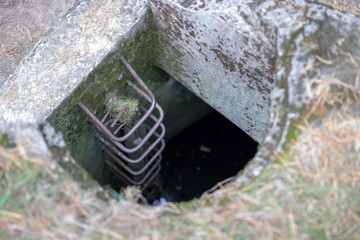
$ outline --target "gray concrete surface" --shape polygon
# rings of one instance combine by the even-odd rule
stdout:
[[[291,121],[305,112],[305,108],[313,104],[328,104],[325,100],[321,101],[327,90],[339,98],[339,106],[345,92],[353,91],[357,95],[360,89],[359,71],[360,57],[360,19],[354,15],[340,12],[320,3],[310,3],[306,1],[256,1],[252,0],[242,1],[216,1],[209,2],[198,0],[177,1],[173,0],[150,0],[160,35],[159,42],[163,51],[159,51],[159,65],[212,106],[231,120],[261,144],[255,158],[250,162],[241,178],[245,183],[258,176],[268,165],[277,153],[281,151],[286,139]]]
[[[100,1],[83,0],[77,1],[73,8],[55,24],[52,28],[35,46],[17,67],[13,75],[2,84],[0,96],[0,123],[10,122],[19,119],[43,119],[51,113],[95,67],[116,46],[118,42],[139,19],[146,12],[147,6],[145,0],[139,0],[132,2],[114,1],[110,0]]]
[[[326,86],[335,94],[343,92],[343,87],[357,93],[360,87],[360,41],[360,20],[351,14],[342,13],[324,5],[300,0],[281,1],[269,0],[250,0],[240,1],[230,0],[206,2],[199,0],[151,0],[151,8],[155,19],[156,29],[152,29],[157,35],[156,49],[150,49],[155,65],[163,69],[261,143],[258,153],[248,166],[245,178],[252,179],[259,175],[266,167],[285,142],[290,122],[302,113],[306,107],[322,98],[319,86]],[[12,76],[2,83],[0,95],[0,123],[6,123],[20,119],[44,119],[72,92],[105,57],[117,47],[130,29],[136,28],[146,14],[150,3],[146,0],[138,0],[134,2],[105,0],[79,0],[69,12],[57,22],[52,28],[35,46],[17,67]],[[142,56],[136,56],[135,62],[141,62]]]
[[[55,23],[60,18],[65,14],[70,7],[74,4],[75,0],[2,0],[0,3],[0,87],[14,71],[20,62],[30,51],[34,46]]]
[[[239,127],[255,140],[260,143],[264,138],[268,121],[268,106],[270,93],[274,83],[275,50],[272,41],[260,30],[260,26],[250,24],[240,13],[247,3],[242,1],[232,0],[217,2],[196,1],[152,0],[151,5],[159,31],[159,44],[161,49],[157,58],[159,65],[215,109]]]

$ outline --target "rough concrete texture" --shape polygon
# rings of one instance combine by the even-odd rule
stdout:
[[[61,133],[56,133],[54,129],[50,124],[43,121],[35,121],[33,122],[23,122],[10,123],[6,125],[0,125],[0,132],[3,136],[7,138],[7,143],[8,147],[13,148],[17,148],[21,157],[25,159],[31,159],[42,158],[46,160],[46,163],[49,168],[54,168],[56,164],[55,162],[57,154],[53,154],[50,148],[64,149],[66,145],[62,137]],[[61,157],[66,161],[74,161],[68,157],[70,157],[67,151],[64,151]]]
[[[322,4],[309,3],[305,1],[291,1],[287,2],[269,1],[261,2],[257,1],[250,4],[241,14],[245,18],[255,20],[266,35],[276,45],[276,66],[275,85],[270,98],[269,123],[264,140],[254,159],[249,165],[242,179],[253,179],[258,176],[281,149],[286,140],[287,134],[292,120],[302,115],[307,119],[310,115],[319,116],[316,112],[319,108],[324,108],[326,113],[326,105],[342,104],[348,98],[355,98],[360,92],[360,84],[359,80],[360,72],[359,66],[360,62],[360,44],[358,40],[360,36],[360,22],[359,18],[351,14],[342,13]],[[328,93],[336,97],[338,102],[325,102]],[[306,110],[307,114],[303,115]]]
[[[264,137],[268,120],[268,105],[270,93],[274,80],[274,44],[259,29],[249,24],[247,19],[243,18],[240,13],[246,4],[242,1],[231,0],[227,1],[185,1],[165,0],[161,1],[153,0],[151,4],[159,34],[160,52],[157,59],[159,65],[210,105],[225,116],[258,142],[262,141]],[[181,69],[173,67],[178,65]]]
[[[49,115],[73,90],[91,71],[116,45],[119,41],[147,10],[146,0],[138,0],[133,2],[119,1],[82,0],[76,2],[70,11],[60,19],[21,62],[11,77],[2,84],[0,96],[0,124],[20,119],[42,119]]]
[[[64,15],[69,8],[74,4],[75,0],[22,0],[7,0],[3,1],[0,1],[0,86],[10,76],[23,58],[24,58],[44,34],[49,30],[60,17]]]
[[[169,0],[151,0],[151,6],[157,27],[156,49],[150,49],[154,55],[154,62],[212,106],[239,126],[255,139],[262,143],[256,156],[247,167],[241,179],[252,179],[260,174],[283,145],[292,119],[304,113],[304,107],[312,104],[325,105],[319,87],[325,86],[328,91],[335,95],[342,92],[344,88],[359,92],[360,36],[360,19],[350,14],[342,13],[323,5],[300,0],[295,1],[255,0],[236,1],[230,0],[208,2],[192,0],[181,1]],[[115,1],[88,1],[78,2],[52,29],[20,64],[12,77],[3,85],[0,95],[0,122],[7,122],[18,119],[37,118],[45,118],[89,73],[117,44],[131,27],[136,26],[138,19],[145,14],[148,5],[146,0],[123,4]],[[141,63],[142,56],[134,56],[131,63]],[[94,82],[90,90],[100,86]]]
[[[325,5],[300,1],[214,1],[209,2],[193,0],[182,1],[170,0],[152,0],[151,5],[159,30],[161,47],[167,49],[158,55],[166,60],[157,59],[162,67],[212,106],[239,126],[255,139],[262,142],[258,152],[241,176],[241,181],[245,183],[259,175],[280,150],[285,141],[291,121],[305,111],[304,107],[316,103],[321,97],[321,91],[313,91],[325,84],[334,95],[345,87],[356,93],[359,93],[360,57],[360,21],[356,16],[339,12]],[[174,63],[167,67],[166,62]],[[324,106],[328,103],[319,101]],[[266,105],[269,100],[270,106]]]
[[[97,185],[97,184],[84,169],[80,167],[72,157],[64,140],[61,132],[56,132],[54,128],[47,122],[43,120],[38,120],[36,121],[22,121],[12,122],[4,125],[0,125],[0,145],[10,149],[20,157],[34,163],[45,163],[44,170],[51,169],[57,169],[61,172],[65,170],[85,188]],[[5,158],[2,159],[0,155],[0,168],[4,162],[2,162]],[[61,168],[58,167],[60,164]]]

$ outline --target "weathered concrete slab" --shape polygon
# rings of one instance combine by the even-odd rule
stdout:
[[[19,149],[19,154],[22,158],[27,159],[34,159],[41,158],[45,160],[45,162],[49,168],[56,168],[56,158],[50,149],[51,147],[61,149],[67,147],[62,137],[61,133],[56,133],[53,127],[48,123],[44,121],[34,121],[32,122],[18,122],[10,123],[6,125],[0,125],[0,133],[2,141],[2,145],[6,147]],[[66,159],[66,161],[72,161],[69,157],[68,152],[64,151],[61,155],[61,159]]]
[[[275,62],[275,56],[274,43],[260,30],[260,26],[253,25],[239,13],[247,6],[248,2],[232,0],[228,1],[196,1],[152,0],[151,5],[159,35],[159,53],[157,60],[159,66],[169,73],[210,105],[229,119],[258,142],[262,141],[265,135],[268,119],[268,105],[270,93],[274,82]]]
[[[29,52],[34,46],[46,33],[53,26],[55,22],[65,14],[70,7],[74,4],[75,0],[42,0],[36,1],[32,0],[28,1],[14,0],[7,0],[5,1],[0,1],[0,86],[12,74],[20,62]]]
[[[100,62],[108,53],[114,49],[118,42],[132,27],[138,23],[147,10],[146,0],[140,0],[126,4],[122,1],[100,1],[82,0],[76,2],[72,9],[54,25],[51,31],[39,41],[30,53],[19,65],[12,76],[1,86],[0,101],[0,124],[20,119],[42,119],[49,115]]]
[[[340,12],[319,3],[309,3],[305,1],[213,1],[209,2],[193,0],[184,1],[166,0],[151,0],[151,5],[159,31],[159,42],[160,48],[157,60],[159,65],[212,106],[262,144],[256,156],[246,169],[246,176],[240,178],[245,182],[259,175],[281,148],[286,139],[291,120],[305,112],[305,107],[321,105],[326,109],[326,102],[321,100],[327,89],[335,95],[341,92],[353,92],[347,96],[359,93],[360,42],[355,39],[360,39],[360,21],[356,16]],[[347,97],[339,96],[339,105]]]
[[[245,174],[239,180],[245,183],[257,176],[261,173],[281,149],[286,140],[291,121],[299,116],[307,118],[311,115],[317,115],[316,110],[323,107],[325,113],[328,106],[341,106],[349,97],[359,101],[360,91],[359,77],[360,73],[360,44],[358,40],[360,36],[360,19],[353,15],[339,12],[325,5],[300,1],[279,2],[275,1],[257,1],[252,3],[241,13],[244,18],[255,19],[255,23],[260,23],[261,29],[276,46],[276,66],[275,85],[270,96],[269,121],[264,140],[255,157],[247,167]],[[331,98],[332,102],[326,102]]]
[[[0,125],[0,147],[8,148],[11,153],[31,162],[38,164],[43,164],[44,172],[47,169],[56,170],[58,172],[62,172],[65,170],[76,180],[80,182],[81,186],[85,188],[93,186],[97,186],[97,184],[86,171],[77,164],[70,154],[69,150],[66,145],[61,132],[56,132],[54,128],[47,122],[43,120],[36,121],[22,121],[12,122],[4,125]],[[7,156],[0,156],[0,170],[6,162],[12,160]],[[54,180],[57,178],[56,174],[53,174]]]

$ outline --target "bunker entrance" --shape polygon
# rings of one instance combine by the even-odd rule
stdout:
[[[101,93],[94,94],[94,88],[103,89],[99,82],[86,82],[76,90],[72,97],[68,98],[50,118],[50,122],[64,133],[64,137],[76,161],[85,168],[100,185],[109,186],[117,192],[128,185],[139,185],[147,203],[156,204],[166,201],[177,202],[186,201],[198,197],[205,192],[213,191],[215,185],[228,183],[246,164],[256,154],[257,144],[253,139],[190,91],[162,70],[153,68],[158,77],[154,79],[144,78],[143,84],[134,84],[136,77],[124,74],[128,71],[118,71],[116,82],[126,82],[122,89],[115,84],[111,89],[104,88]],[[114,107],[106,104],[109,99],[106,95],[118,89],[120,89],[119,95],[134,98],[134,101],[125,101],[125,107],[120,109],[112,115]],[[140,100],[138,109],[144,107],[143,111],[139,110],[138,117],[128,122],[123,123],[122,118],[131,113],[126,109],[131,109],[130,103],[134,102],[136,98]],[[139,134],[138,138],[123,139],[142,118],[148,119],[139,124],[143,127],[143,133]],[[146,112],[152,107],[157,109],[146,117]],[[147,88],[151,89],[150,93],[144,93]],[[153,93],[156,102],[151,101]]]
[[[163,122],[167,130],[165,137],[166,146],[162,152],[159,173],[154,182],[142,192],[148,203],[154,205],[169,202],[181,202],[200,197],[205,192],[214,192],[219,186],[230,182],[237,173],[244,168],[248,161],[252,159],[257,151],[258,143],[239,128],[167,74],[167,80],[162,90],[153,89],[159,104],[165,106],[165,112]],[[108,184],[117,191],[121,191],[122,186],[118,174],[109,167],[110,180]],[[104,150],[101,156],[105,162],[109,160],[109,154]]]

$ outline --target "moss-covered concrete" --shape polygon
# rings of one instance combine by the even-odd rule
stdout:
[[[105,114],[105,105],[107,101],[107,94],[110,92],[115,92],[120,95],[132,97],[133,91],[126,83],[128,80],[135,81],[120,60],[122,54],[142,79],[154,93],[158,103],[163,107],[165,114],[164,124],[169,126],[168,129],[167,139],[173,136],[182,129],[197,119],[211,111],[211,108],[204,103],[194,95],[186,90],[178,83],[172,79],[169,80],[169,75],[156,66],[155,58],[159,50],[156,46],[158,38],[155,30],[151,12],[149,11],[139,24],[130,31],[126,37],[119,42],[118,47],[103,60],[62,104],[53,113],[49,118],[50,123],[55,126],[57,130],[61,131],[74,159],[82,166],[98,181],[102,184],[110,183],[109,171],[108,167],[104,164],[105,155],[101,152],[101,144],[95,140],[95,135],[97,130],[90,121],[89,117],[81,110],[78,104],[81,101],[93,112],[100,118]],[[84,174],[80,171],[74,170],[74,166],[64,166],[76,177],[77,174]],[[119,75],[123,75],[119,81]]]
[[[100,148],[100,143],[95,140],[94,136],[97,131],[87,116],[80,108],[77,104],[81,101],[93,112],[99,117],[104,115],[106,99],[106,93],[113,91],[117,91],[126,96],[127,94],[127,88],[126,81],[132,79],[130,74],[120,60],[120,56],[124,55],[127,60],[137,72],[147,83],[151,80],[156,79],[161,79],[162,73],[152,65],[152,59],[153,55],[151,50],[154,42],[154,37],[151,30],[151,15],[149,12],[136,28],[131,30],[127,36],[121,41],[118,47],[104,59],[102,63],[91,72],[85,81],[80,84],[77,88],[58,108],[50,117],[49,121],[55,126],[57,130],[61,131],[73,157],[97,180],[101,183],[109,182],[109,176],[106,174],[107,170],[102,159],[102,154]],[[122,73],[123,75],[122,79],[118,81],[118,76]],[[156,85],[155,83],[150,85]]]
[[[253,176],[257,176],[267,164],[272,153],[280,150],[284,142],[289,128],[293,128],[291,120],[301,116],[306,100],[305,87],[310,89],[314,86],[308,80],[314,77],[314,71],[302,71],[312,63],[322,71],[317,73],[321,79],[331,75],[351,84],[356,83],[354,77],[354,66],[348,64],[334,75],[332,64],[324,64],[323,60],[332,57],[333,64],[345,62],[352,45],[356,45],[357,33],[352,32],[350,28],[357,27],[356,20],[342,28],[346,20],[335,21],[330,17],[335,13],[322,6],[315,5],[309,8],[304,2],[304,12],[298,12],[296,8],[283,12],[284,16],[268,10],[284,7],[285,3],[268,4],[260,1],[239,12],[240,5],[228,5],[221,3],[217,6],[212,6],[215,10],[210,12],[208,7],[198,9],[195,1],[189,1],[188,4],[162,0],[151,0],[152,13],[149,11],[136,26],[131,29],[125,37],[120,40],[116,49],[108,55],[50,118],[57,129],[62,131],[75,159],[102,183],[109,181],[99,144],[93,138],[96,131],[86,116],[77,105],[80,100],[99,116],[104,114],[107,93],[117,91],[124,96],[134,97],[125,82],[133,79],[120,61],[120,55],[124,56],[154,93],[167,116],[164,121],[168,126],[170,136],[211,109],[204,107],[197,109],[202,103],[192,96],[179,90],[180,94],[173,93],[177,88],[174,80],[168,80],[168,76],[161,68],[213,107],[231,120],[260,143],[267,136],[255,159],[252,170]],[[288,19],[292,19],[295,25],[288,25]],[[186,112],[192,108],[193,112]],[[342,34],[347,37],[343,39]]]
[[[258,142],[262,141],[265,135],[268,118],[268,105],[270,92],[274,82],[274,48],[257,28],[251,28],[239,14],[242,3],[238,1],[231,1],[215,3],[210,2],[198,7],[198,1],[191,1],[181,2],[169,0],[150,0],[151,6],[159,35],[158,40],[158,52],[156,60],[158,65],[211,106],[222,114]]]
[[[7,147],[9,144],[9,140],[7,134],[3,133],[1,134],[0,135],[0,145],[5,146],[3,147]]]

